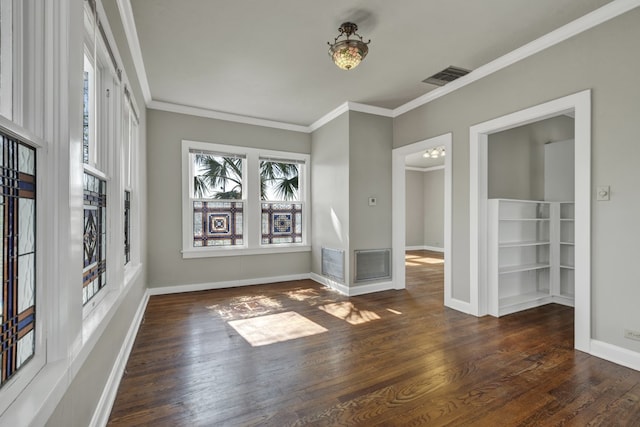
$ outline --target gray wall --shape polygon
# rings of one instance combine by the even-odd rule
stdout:
[[[349,236],[352,265],[355,250],[380,249],[391,249],[391,182],[392,119],[359,112],[349,112],[349,215],[350,232]],[[368,197],[376,197],[377,202],[376,206],[368,206]]]
[[[345,250],[345,285],[349,281],[348,257],[349,249],[349,113],[347,112],[313,132],[311,136],[311,194],[312,216],[312,253],[311,272],[321,275],[321,247]]]
[[[424,212],[425,206],[424,181],[424,172],[407,170],[405,173],[406,197],[405,239],[407,247],[416,246],[425,246],[425,216]]]
[[[637,166],[640,150],[638,139],[640,132],[640,85],[636,82],[640,73],[640,56],[635,54],[640,36],[640,8],[634,10],[521,61],[465,87],[396,118],[394,122],[394,146],[398,147],[448,132],[453,132],[453,282],[453,297],[469,302],[469,127],[473,125],[551,100],[587,89],[592,89],[592,185],[611,185],[612,200],[608,202],[592,202],[592,264],[592,336],[596,339],[639,352],[640,343],[623,338],[623,328],[638,329],[639,320],[637,306],[640,296],[637,271],[633,267],[640,256],[640,229],[637,225],[640,209],[637,184],[640,180],[640,170]],[[615,66],[615,78],[611,77],[611,66]]]
[[[406,247],[425,246],[444,249],[444,170],[426,171],[416,171],[406,170],[406,222],[405,227]]]
[[[544,200],[544,182],[545,178],[544,155],[544,147],[547,142],[565,140],[574,138],[574,119],[566,116],[559,116],[489,135],[488,154],[488,190],[489,198],[504,198],[534,200]]]
[[[444,169],[440,170],[424,172],[423,178],[424,182],[424,245],[436,248],[440,248],[444,249]]]
[[[150,166],[148,172],[148,193],[149,261],[149,287],[157,287],[273,277],[300,274],[307,274],[310,270],[310,252],[190,259],[183,259],[181,252],[182,213],[181,162],[181,140],[186,139],[198,141],[304,153],[310,153],[310,138],[308,134],[154,110],[148,110],[148,161]]]
[[[120,349],[145,292],[147,281],[147,243],[146,210],[146,124],[147,118],[144,100],[137,78],[120,19],[115,0],[110,0],[103,3],[119,51],[123,61],[123,65],[132,86],[131,90],[138,106],[139,120],[139,163],[133,166],[140,172],[140,193],[136,195],[140,206],[141,221],[140,228],[140,242],[131,242],[140,245],[142,266],[143,270],[136,281],[130,284],[126,290],[126,294],[121,304],[68,388],[46,424],[52,427],[83,427],[89,424]],[[83,1],[74,2],[74,7],[82,8]],[[71,53],[82,56],[82,50]],[[82,17],[82,12],[74,14]]]

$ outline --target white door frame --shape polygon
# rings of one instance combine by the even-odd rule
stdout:
[[[488,163],[488,135],[567,113],[573,113],[575,121],[575,270],[575,348],[589,353],[591,337],[591,287],[590,264],[590,197],[591,175],[591,90],[587,90],[551,101],[470,127],[470,302],[472,313],[478,316],[487,315],[487,233]]]
[[[453,262],[451,254],[452,228],[452,134],[448,133],[438,136],[397,148],[392,151],[392,223],[393,285],[395,289],[404,289],[406,285],[405,270],[406,228],[406,192],[405,159],[407,155],[423,151],[440,146],[444,146],[446,151],[444,173],[444,257],[445,261],[444,270],[444,305],[469,313],[469,304],[463,301],[455,300],[452,295],[452,274]]]

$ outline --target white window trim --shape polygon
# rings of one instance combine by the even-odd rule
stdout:
[[[4,412],[27,386],[35,376],[44,366],[47,360],[46,337],[46,320],[48,316],[47,293],[44,284],[44,270],[47,246],[44,232],[36,232],[36,287],[35,296],[36,300],[35,351],[33,358],[17,371],[2,387],[0,395],[0,415]],[[44,189],[45,175],[47,160],[47,143],[23,128],[0,116],[0,127],[3,132],[16,139],[33,147],[36,151],[36,230],[45,230],[45,211],[49,202],[47,193]]]
[[[310,156],[306,154],[253,148],[187,140],[182,140],[181,154],[182,176],[182,253],[183,259],[279,253],[300,252],[307,252],[311,250],[309,239],[310,216],[308,183],[310,174]],[[243,175],[243,233],[244,245],[238,246],[225,246],[193,247],[193,214],[190,202],[192,189],[191,164],[189,155],[191,150],[198,150],[234,154],[246,157]],[[259,160],[264,157],[286,159],[304,162],[304,168],[300,181],[299,190],[300,198],[299,203],[303,204],[303,232],[302,243],[261,245],[261,207],[259,177]]]
[[[13,33],[14,25],[13,0],[0,0],[0,19],[3,23],[0,26],[0,39],[1,43],[0,50],[2,57],[0,74],[1,78],[0,83],[0,114],[8,119],[12,119],[13,105],[13,70],[14,64],[13,55],[14,51],[13,46]],[[8,20],[12,25],[6,25]]]

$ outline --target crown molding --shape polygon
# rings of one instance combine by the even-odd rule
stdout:
[[[568,39],[640,6],[640,0],[615,0],[551,32],[476,69],[470,73],[444,86],[431,91],[394,109],[389,109],[356,102],[345,102],[321,117],[310,125],[305,126],[227,113],[152,100],[134,21],[130,0],[117,0],[118,8],[120,12],[136,70],[148,108],[187,114],[230,121],[307,133],[313,132],[347,111],[356,111],[376,115],[395,118],[410,111],[446,95]]]
[[[147,107],[152,100],[150,88],[144,64],[138,36],[130,0],[117,0],[117,5],[121,18],[129,48],[133,61],[135,70],[143,95]]]
[[[470,73],[444,86],[427,93],[393,110],[394,118],[430,102],[509,66],[581,33],[640,6],[640,0],[615,0],[555,30],[476,69]]]
[[[151,100],[147,106],[150,109],[158,110],[214,119],[259,126],[286,130],[298,132],[309,133],[311,132],[308,126],[304,126],[293,124],[239,115],[183,105],[166,102]]]
[[[349,102],[345,102],[333,110],[329,112],[314,122],[309,126],[309,132],[313,132],[336,118],[345,112],[349,111]]]

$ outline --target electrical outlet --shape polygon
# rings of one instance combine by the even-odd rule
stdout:
[[[640,331],[637,331],[626,329],[625,328],[624,333],[625,338],[633,340],[640,341]]]

